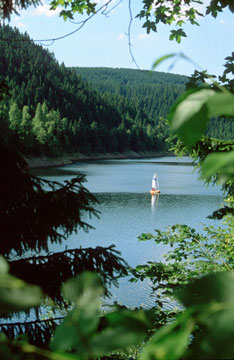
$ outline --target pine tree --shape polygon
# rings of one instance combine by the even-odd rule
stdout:
[[[81,175],[69,181],[65,185],[43,180],[29,174],[27,165],[20,155],[0,145],[0,164],[4,170],[0,180],[0,229],[0,253],[9,261],[11,274],[31,284],[39,285],[45,294],[54,300],[58,306],[65,306],[60,290],[63,283],[68,279],[85,270],[95,271],[99,273],[107,287],[120,276],[126,274],[125,262],[119,257],[119,253],[112,246],[105,248],[100,246],[95,249],[91,248],[77,248],[54,253],[49,252],[50,244],[56,243],[60,244],[67,239],[70,234],[81,229],[88,231],[91,227],[88,223],[82,220],[83,214],[87,213],[91,216],[99,216],[94,207],[96,198],[83,187],[84,177]],[[28,335],[30,342],[44,347],[50,339],[55,324],[54,319],[41,320],[39,316],[39,312],[37,309],[35,321],[21,321],[11,324],[2,320],[0,327],[10,338],[14,338],[17,334],[29,331]]]
[[[3,170],[0,179],[0,256],[4,256],[9,263],[11,275],[23,280],[30,284],[39,285],[47,297],[51,298],[56,306],[66,306],[61,290],[61,285],[69,278],[87,270],[99,273],[106,287],[106,294],[111,283],[116,283],[119,277],[126,274],[126,264],[114,246],[91,248],[75,248],[54,253],[50,253],[50,244],[61,244],[68,238],[71,233],[76,233],[81,229],[87,231],[92,227],[83,218],[84,214],[91,216],[100,216],[94,207],[97,201],[93,195],[82,185],[85,179],[83,174],[63,184],[44,180],[34,176],[29,173],[27,164],[20,154],[7,148],[0,143],[0,165]],[[40,306],[34,307],[35,312],[34,320],[27,318],[28,312],[23,315],[15,312],[14,308],[9,305],[5,314],[1,310],[0,330],[12,339],[21,334],[27,334],[29,342],[45,347],[50,340],[56,325],[62,318],[55,315],[48,319],[41,319],[39,310]],[[22,136],[22,129],[28,129],[30,135],[31,130],[29,124],[30,118],[29,109],[26,105],[21,113],[17,104],[13,103],[10,108],[9,114],[11,131]],[[52,118],[46,117],[47,107],[39,104],[32,125],[32,131],[40,142],[44,141],[41,131],[45,130],[47,120],[52,134],[54,130]],[[5,113],[4,104],[0,113],[0,123],[3,124]],[[5,88],[1,85],[0,100],[4,97]],[[62,119],[63,126],[68,127],[67,120]],[[19,318],[16,322],[11,318],[18,314]]]
[[[41,104],[39,102],[36,109],[35,115],[32,121],[32,131],[34,135],[37,142],[41,145],[43,145],[47,143],[48,137],[45,127],[46,117],[45,110],[45,106],[44,109],[43,109]]]
[[[32,121],[31,116],[29,112],[29,107],[26,105],[25,105],[22,110],[22,120],[20,124],[19,131],[19,133],[20,141],[24,144],[25,148],[25,152],[28,153],[32,147],[33,142],[32,125]]]
[[[21,113],[19,108],[16,102],[12,102],[14,103],[10,106],[9,113],[9,126],[12,131],[16,136],[19,135],[19,131],[21,122]]]

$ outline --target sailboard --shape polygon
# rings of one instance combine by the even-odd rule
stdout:
[[[152,187],[150,191],[150,192],[152,195],[157,194],[159,194],[160,193],[159,184],[157,173],[154,173],[152,180]]]

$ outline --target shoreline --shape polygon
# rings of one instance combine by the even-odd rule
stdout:
[[[80,153],[76,153],[69,155],[64,156],[57,158],[50,158],[45,156],[39,157],[24,157],[30,169],[39,168],[44,168],[57,167],[70,164],[81,161],[101,160],[124,159],[136,159],[156,157],[170,156],[174,156],[174,154],[166,151],[158,152],[138,152],[131,151],[123,153],[97,153],[90,155]]]

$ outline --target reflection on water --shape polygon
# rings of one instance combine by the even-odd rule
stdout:
[[[201,181],[198,181],[198,174],[194,170],[192,166],[188,166],[183,163],[192,163],[189,159],[183,160],[180,166],[179,161],[172,157],[164,158],[137,160],[110,160],[91,162],[82,162],[65,166],[61,168],[68,172],[67,176],[59,176],[58,181],[62,181],[72,177],[70,172],[82,172],[86,175],[87,181],[85,185],[92,193],[121,193],[125,192],[138,193],[147,193],[151,188],[152,175],[157,172],[160,185],[160,191],[164,194],[200,194],[221,195],[220,188],[210,186],[209,188],[205,187]],[[168,165],[167,161],[171,162]]]
[[[214,225],[214,221],[207,219],[207,216],[220,206],[221,196],[185,195],[169,195],[159,194],[152,198],[149,193],[97,193],[96,196],[100,203],[97,208],[101,212],[100,219],[94,218],[90,220],[87,216],[86,220],[96,228],[86,233],[82,231],[71,235],[68,240],[61,245],[52,245],[50,251],[59,251],[64,250],[67,245],[70,248],[105,246],[116,245],[116,249],[120,251],[124,259],[133,267],[141,264],[145,264],[149,261],[160,261],[163,255],[169,248],[160,244],[155,244],[154,240],[143,242],[138,242],[138,236],[144,233],[150,233],[155,234],[155,229],[165,230],[168,225],[179,223],[187,224],[193,227],[198,231],[202,231],[203,228],[202,223]],[[152,305],[153,299],[150,295],[150,289],[149,282],[140,282],[136,284],[129,283],[128,279],[120,279],[120,288],[112,288],[113,299],[131,307],[139,306],[143,303],[148,307]]]
[[[159,198],[159,194],[154,194],[156,195],[151,195],[151,205],[152,211],[156,211],[156,208],[158,204]]]
[[[64,169],[61,167],[57,168],[48,168],[42,169],[40,168],[30,169],[30,173],[36,176],[41,177],[51,178],[51,180],[54,180],[56,176],[56,178],[66,177],[66,178],[71,176],[74,177],[80,174],[81,172],[77,170],[69,169]],[[59,179],[56,179],[56,181],[59,181]]]
[[[155,229],[165,230],[168,225],[182,223],[193,227],[198,231],[202,231],[203,227],[202,223],[214,225],[214,221],[207,219],[210,214],[219,207],[222,201],[221,190],[217,187],[206,188],[197,178],[197,174],[193,172],[193,168],[184,164],[178,165],[171,156],[169,159],[127,160],[100,161],[74,164],[59,168],[58,174],[44,173],[45,177],[60,182],[72,178],[74,174],[85,173],[88,181],[85,185],[96,196],[100,203],[96,207],[101,213],[100,219],[95,218],[89,219],[88,215],[84,215],[84,219],[96,228],[87,233],[81,230],[77,234],[73,234],[62,245],[54,244],[50,246],[50,251],[62,251],[67,247],[71,249],[81,247],[90,247],[116,245],[116,249],[120,251],[124,259],[132,266],[162,259],[163,254],[167,251],[167,247],[157,244],[153,241],[139,242],[137,237],[143,233],[155,233]],[[153,299],[150,295],[150,287],[147,281],[137,284],[132,284],[126,279],[121,279],[119,288],[112,288],[113,299],[129,306],[152,305]],[[151,182],[154,171],[157,171],[160,183],[160,195],[150,195]],[[183,162],[189,163],[189,159],[183,159]]]

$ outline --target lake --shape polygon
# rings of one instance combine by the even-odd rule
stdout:
[[[149,232],[153,234],[155,229],[165,229],[169,225],[180,223],[189,225],[201,232],[203,228],[202,224],[214,225],[216,221],[210,220],[206,217],[219,207],[222,202],[222,192],[218,186],[208,188],[198,179],[198,175],[191,165],[191,159],[187,157],[180,159],[172,157],[130,160],[104,160],[84,162],[79,162],[58,168],[34,170],[34,173],[44,178],[61,182],[69,179],[80,173],[85,174],[87,181],[85,185],[88,190],[95,194],[100,203],[95,207],[101,212],[100,219],[94,218],[87,221],[96,228],[86,233],[82,231],[72,235],[61,245],[51,245],[50,251],[61,251],[66,248],[88,247],[116,245],[116,249],[120,251],[124,259],[132,266],[145,263],[150,260],[159,260],[166,251],[165,246],[155,245],[154,241],[139,242],[137,238],[140,234]],[[127,279],[121,279],[119,288],[112,288],[113,298],[111,299],[131,307],[143,305],[149,308],[153,303],[153,298],[150,294],[150,284],[146,282],[132,285]],[[158,173],[159,182],[161,193],[152,197],[149,192],[154,171]]]

